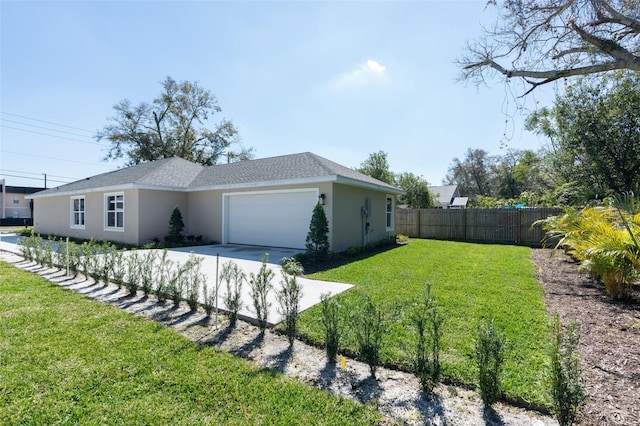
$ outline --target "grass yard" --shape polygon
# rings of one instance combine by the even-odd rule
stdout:
[[[432,294],[445,318],[441,358],[445,377],[450,382],[474,386],[476,382],[475,354],[474,347],[477,327],[483,318],[492,318],[508,340],[507,354],[503,382],[507,397],[515,401],[536,407],[549,406],[550,399],[543,386],[549,336],[543,290],[536,278],[529,248],[498,245],[485,245],[429,240],[412,240],[409,244],[329,270],[313,274],[311,278],[356,284],[356,288],[338,296],[342,309],[347,338],[343,346],[351,351],[355,350],[354,338],[350,336],[347,315],[358,309],[363,296],[359,292],[368,294],[375,303],[391,315],[384,343],[383,358],[384,362],[406,367],[410,364],[414,342],[414,334],[406,314],[413,303],[419,301],[426,282],[432,283]],[[301,334],[321,344],[324,333],[320,306],[316,306],[301,315]]]
[[[296,382],[281,374],[261,369],[246,361],[212,348],[199,346],[170,329],[60,288],[40,277],[0,262],[0,424],[240,424],[375,424],[380,419],[374,407],[361,405]]]

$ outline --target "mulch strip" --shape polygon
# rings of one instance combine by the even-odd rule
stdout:
[[[640,293],[636,287],[633,299],[625,301],[613,300],[605,294],[603,285],[587,273],[579,270],[579,264],[559,250],[554,253],[547,249],[532,250],[532,260],[536,266],[536,273],[544,289],[547,308],[550,313],[557,312],[564,327],[574,320],[580,325],[580,343],[578,351],[585,380],[588,399],[580,414],[579,423],[585,425],[640,425]]]

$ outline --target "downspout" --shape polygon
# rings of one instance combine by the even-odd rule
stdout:
[[[1,179],[0,182],[1,187],[2,185],[2,203],[1,218],[4,219],[6,218],[5,210],[6,208],[6,190],[5,179]]]
[[[362,234],[363,239],[362,246],[365,247],[368,243],[369,221],[370,211],[370,202],[368,198],[365,198],[365,205],[361,209]]]

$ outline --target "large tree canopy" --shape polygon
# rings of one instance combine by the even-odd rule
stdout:
[[[228,161],[252,158],[252,149],[245,150],[240,147],[235,151],[230,150],[232,144],[238,143],[238,132],[232,122],[223,120],[216,124],[208,123],[209,118],[221,111],[216,98],[211,92],[199,86],[197,82],[177,82],[168,76],[162,83],[162,93],[150,103],[143,102],[134,107],[127,98],[113,107],[116,113],[96,136],[98,141],[107,140],[111,145],[106,158],[111,159],[127,157],[129,165],[175,156],[206,165],[216,164],[222,156]]]
[[[557,198],[551,189],[555,184],[552,180],[547,162],[547,156],[528,150],[509,149],[503,155],[491,156],[485,151],[480,149],[469,149],[464,159],[453,158],[447,177],[442,181],[446,184],[458,184],[461,196],[471,197],[471,206],[498,207],[523,203],[530,206],[535,205],[557,205]]]
[[[444,183],[450,185],[457,184],[461,195],[464,196],[474,197],[478,195],[489,196],[492,194],[491,181],[491,167],[495,162],[495,158],[490,157],[487,151],[480,149],[474,149],[468,148],[465,159],[461,161],[457,157],[453,159],[452,163],[449,167]]]
[[[620,72],[597,82],[580,81],[568,87],[565,94],[557,96],[552,109],[544,108],[530,116],[527,123],[528,127],[550,138],[554,155],[554,168],[563,174],[568,182],[576,182],[578,187],[595,191],[600,197],[610,192],[619,193],[632,191],[636,193],[640,190],[640,73]]]
[[[356,169],[359,172],[389,184],[394,184],[395,180],[394,173],[390,171],[390,170],[387,158],[387,153],[383,151],[370,154],[367,160],[361,163],[360,168]]]
[[[405,191],[404,195],[400,196],[400,201],[410,207],[419,209],[426,208],[430,208],[434,207],[434,201],[433,196],[429,190],[429,184],[422,176],[418,176],[412,173],[404,173],[397,176],[397,182],[401,189]]]
[[[482,37],[470,43],[459,62],[462,67],[464,79],[483,80],[487,72],[495,72],[508,78],[520,77],[530,85],[529,92],[539,86],[565,77],[589,75],[622,69],[640,71],[640,0],[505,0],[499,5],[497,0],[488,0],[489,4],[500,8],[501,14],[494,28],[485,28]]]

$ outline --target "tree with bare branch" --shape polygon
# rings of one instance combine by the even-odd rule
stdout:
[[[522,79],[528,86],[525,95],[542,85],[564,78],[600,74],[622,69],[640,72],[640,0],[505,0],[499,4],[497,0],[488,0],[488,6],[499,7],[501,14],[493,28],[484,28],[481,38],[469,43],[463,55],[458,62],[462,69],[462,79],[481,82],[490,74],[498,74],[510,79],[514,77]]]
[[[231,121],[223,120],[217,123],[210,123],[209,118],[221,110],[216,98],[211,92],[199,86],[197,82],[177,82],[169,76],[162,82],[163,92],[150,103],[144,102],[134,107],[127,98],[114,106],[116,114],[104,128],[96,134],[97,141],[107,140],[111,145],[106,159],[114,159],[128,157],[128,164],[131,165],[175,156],[206,165],[216,164],[221,157],[235,161],[252,158],[253,150],[240,148],[234,152],[230,151],[231,145],[239,142],[237,129]]]

